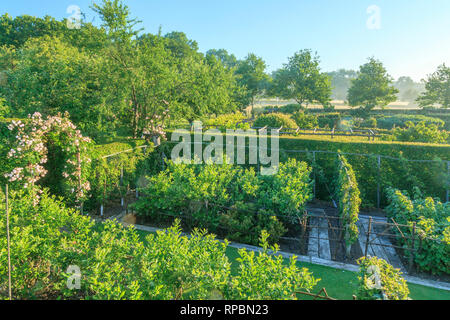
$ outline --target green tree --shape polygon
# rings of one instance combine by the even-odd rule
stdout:
[[[450,68],[443,64],[438,67],[436,72],[428,76],[428,78],[425,82],[425,91],[417,100],[422,107],[429,106],[436,104],[440,105],[444,108],[450,108]]]
[[[348,92],[348,101],[351,106],[360,106],[367,111],[371,110],[378,106],[383,108],[388,105],[388,104],[397,100],[396,95],[399,91],[391,85],[393,80],[384,67],[382,63],[374,58],[369,58],[369,62],[361,66],[356,79],[352,80],[352,84]]]
[[[266,65],[263,59],[259,57],[252,53],[250,53],[245,59],[239,62],[236,72],[238,79],[239,84],[247,89],[248,93],[248,97],[253,109],[256,96],[261,93],[265,85],[269,78],[267,74],[265,73]]]
[[[104,60],[100,55],[92,55],[84,50],[76,48],[55,37],[51,37],[47,35],[42,38],[30,38],[20,50],[0,50],[0,64],[6,67],[3,73],[4,77],[4,85],[0,87],[0,94],[7,99],[8,104],[11,108],[12,116],[24,117],[37,111],[45,115],[55,115],[59,112],[69,112],[74,122],[84,130],[94,135],[103,129],[99,124],[103,123],[102,118],[108,114],[112,115],[106,119],[110,126],[115,125],[112,116],[120,112],[112,106],[102,109],[103,99],[103,89],[107,79],[105,69],[104,72],[105,76],[101,76]]]
[[[234,68],[238,65],[238,61],[234,54],[230,54],[226,51],[228,50],[222,49],[211,49],[206,52],[206,56],[209,57],[209,56],[213,56],[220,61],[225,66],[229,68]]]
[[[316,102],[325,105],[330,102],[331,88],[331,84],[329,76],[325,73],[322,73],[319,66],[320,61],[318,56],[313,54],[310,50],[301,50],[290,57],[288,63],[281,69],[275,72],[273,78],[273,85],[271,91],[273,95],[286,99],[294,99],[301,107]]]
[[[42,18],[24,15],[13,18],[9,14],[0,15],[0,46],[5,45],[20,49],[29,39],[39,38],[45,36],[50,36],[57,37],[66,41],[70,44],[79,48],[84,48],[92,50],[100,50],[106,43],[106,35],[103,29],[95,27],[90,23],[84,21],[80,21],[80,29],[69,29],[67,26],[67,20],[65,19],[58,21],[50,16],[46,16]]]

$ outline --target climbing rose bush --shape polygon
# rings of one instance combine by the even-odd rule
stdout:
[[[32,187],[48,173],[44,165],[48,163],[48,145],[50,143],[59,147],[63,150],[66,163],[62,174],[68,187],[74,195],[78,202],[86,198],[86,194],[90,189],[90,185],[88,181],[83,178],[82,165],[92,162],[87,156],[87,145],[92,142],[89,137],[84,137],[74,124],[70,121],[68,112],[63,115],[51,116],[45,120],[40,113],[36,112],[32,116],[30,115],[28,121],[12,121],[8,128],[13,135],[14,139],[12,143],[12,147],[7,156],[13,163],[14,169],[5,175],[9,182],[14,183],[18,187],[27,189]]]

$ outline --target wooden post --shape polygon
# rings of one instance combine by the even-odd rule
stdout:
[[[8,185],[6,183],[5,192],[5,198],[6,218],[6,224],[7,242],[7,246],[8,266],[8,290],[9,300],[12,300],[12,291],[11,272],[11,264],[10,245],[10,241],[9,220],[9,209],[8,204],[9,206],[8,199],[8,193],[9,193],[8,189]]]
[[[450,201],[449,196],[450,198],[450,190],[448,188],[450,187],[447,187],[446,194],[446,202],[449,202]],[[447,161],[447,173],[449,179],[450,177],[450,161]]]
[[[81,176],[82,174],[81,159],[81,155],[78,146],[77,159],[77,170],[79,171],[78,184],[79,192],[81,192],[82,188],[82,180]],[[80,199],[80,212],[82,216],[83,214],[83,203]]]
[[[414,258],[415,242],[416,224],[416,222],[413,223],[413,224],[411,244],[411,248],[409,259],[409,273],[411,273],[414,265]]]
[[[301,218],[299,218],[301,226],[301,241],[300,246],[302,251],[302,255],[305,250],[304,241],[305,243],[305,237],[307,229],[308,215],[307,211],[304,211],[303,217]]]
[[[121,168],[120,183],[120,187],[122,190],[123,186],[123,181],[124,171],[123,164]],[[122,194],[121,195],[121,205],[123,209],[124,206],[124,198]]]
[[[377,181],[377,208],[380,209],[381,203],[381,156],[379,155],[378,154],[377,161],[378,174]]]
[[[316,151],[313,151],[313,165],[312,170],[313,170],[314,186],[313,184],[314,190],[313,188],[314,192],[314,199],[316,199],[317,198],[316,193],[316,182],[317,184],[316,179]]]
[[[100,211],[100,216],[103,216],[104,210],[104,203],[106,199],[106,186],[107,182],[106,179],[107,179],[105,175],[104,186],[103,197],[101,206]]]
[[[368,252],[368,248],[370,240],[370,237],[372,225],[372,217],[370,217],[369,221],[369,225],[367,233],[366,243],[365,248],[365,256],[367,259]]]

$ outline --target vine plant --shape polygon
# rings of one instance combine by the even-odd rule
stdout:
[[[346,253],[349,257],[352,244],[357,241],[359,233],[357,225],[358,220],[359,210],[361,203],[360,192],[357,183],[354,171],[345,157],[338,153],[338,174],[336,195],[339,201],[339,212],[344,230],[343,234],[346,245]]]

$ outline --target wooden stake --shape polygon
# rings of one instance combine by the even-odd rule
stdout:
[[[381,201],[381,164],[381,158],[378,154],[377,165],[378,169],[377,186],[377,208],[380,209]]]
[[[414,258],[415,242],[416,224],[416,222],[413,223],[412,235],[412,239],[410,255],[409,260],[409,273],[411,273],[413,268],[414,262]]]
[[[316,186],[317,182],[316,175],[316,151],[313,151],[313,169],[312,167],[314,178],[314,199],[316,199],[317,198],[316,193]]]
[[[8,185],[6,185],[5,199],[6,205],[6,223],[7,241],[7,245],[8,265],[8,288],[9,300],[12,300],[12,292],[11,271],[11,265],[10,244],[10,240],[9,221],[9,217],[8,196]]]
[[[365,256],[367,259],[368,252],[368,248],[370,240],[370,237],[372,225],[372,217],[370,217],[369,222],[369,227],[368,227],[366,243],[365,248]]]

